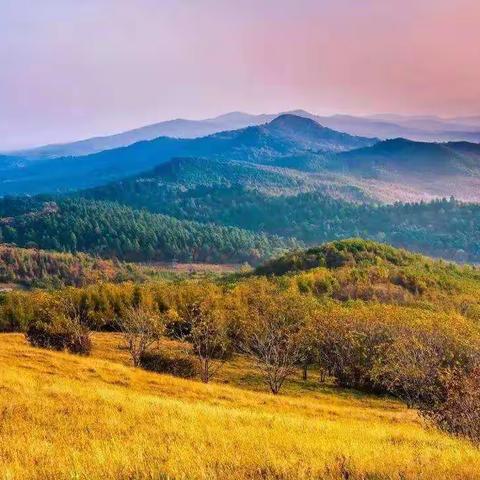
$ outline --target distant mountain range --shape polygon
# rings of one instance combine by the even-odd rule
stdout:
[[[303,192],[320,191],[336,198],[358,202],[379,201],[384,202],[430,200],[434,198],[454,196],[460,200],[480,202],[480,144],[465,142],[427,143],[400,138],[385,140],[347,134],[321,125],[313,119],[291,114],[283,114],[264,124],[220,132],[200,138],[180,138],[162,137],[96,153],[77,157],[39,158],[12,156],[0,156],[0,195],[13,194],[59,193],[86,189],[119,181],[123,182],[130,177],[138,186],[142,182],[151,183],[153,169],[158,184],[170,183],[163,176],[168,170],[182,173],[184,182],[190,182],[194,177],[199,185],[214,185],[217,180],[272,194],[294,195]],[[234,114],[233,119],[246,121],[241,114]]]
[[[0,194],[15,194],[68,191],[102,184],[150,169],[175,157],[204,157],[222,160],[234,160],[304,170],[317,169],[324,160],[326,154],[374,145],[378,139],[353,136],[328,129],[309,119],[292,115],[281,115],[267,124],[214,134],[209,136],[193,139],[178,139],[162,137],[149,141],[142,141],[129,146],[80,157],[63,157],[51,159],[24,159],[20,161],[15,157],[8,157],[0,168]]]
[[[81,156],[130,145],[140,141],[152,140],[160,137],[183,138],[197,138],[224,131],[235,130],[267,123],[283,114],[267,114],[255,115],[239,112],[231,112],[214,118],[199,120],[178,119],[161,122],[110,136],[97,137],[70,143],[48,145],[31,149],[8,153],[9,156],[26,158],[31,160],[70,156]],[[430,116],[406,116],[387,114],[366,117],[346,115],[318,116],[300,109],[284,113],[312,119],[325,127],[352,135],[387,139],[401,137],[418,141],[436,142],[459,141],[480,142],[480,117],[462,117],[447,119]]]
[[[254,263],[299,242],[313,244],[328,240],[357,236],[379,240],[446,258],[477,262],[480,257],[478,231],[480,205],[436,199],[453,196],[460,200],[480,203],[480,144],[465,142],[428,143],[399,138],[384,140],[378,138],[352,135],[334,130],[304,116],[283,113],[268,123],[215,133],[201,138],[181,138],[161,137],[127,146],[76,157],[37,158],[6,155],[0,157],[0,194],[5,196],[1,201],[0,236],[5,242],[65,251],[85,251],[100,255],[135,260],[180,258],[185,260],[230,262],[247,260]],[[29,194],[14,199],[6,194]],[[397,203],[401,202],[426,200],[422,203]]]

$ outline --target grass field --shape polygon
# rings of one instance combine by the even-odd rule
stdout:
[[[129,368],[126,352],[118,349],[119,338],[111,334],[95,334],[93,356],[88,358],[30,348],[19,334],[1,334],[0,342],[0,479],[43,479],[227,479],[467,479],[480,478],[480,451],[466,442],[445,435],[424,425],[415,413],[394,401],[317,385],[314,378],[305,384],[299,381],[290,382],[280,396],[275,397],[265,392],[251,365],[245,359],[237,359],[225,367],[217,383],[208,385]]]

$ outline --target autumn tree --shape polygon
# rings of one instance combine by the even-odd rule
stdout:
[[[262,372],[265,382],[273,394],[277,394],[288,377],[293,374],[299,364],[303,363],[305,356],[304,344],[302,341],[303,329],[312,313],[313,305],[310,297],[305,297],[293,290],[283,290],[272,282],[265,279],[258,279],[240,287],[245,307],[244,316],[244,323],[245,337],[241,344],[241,349],[253,358],[258,368]]]
[[[200,287],[194,284],[189,292],[183,292],[182,298],[188,302],[182,304],[177,320],[170,328],[176,338],[190,343],[193,353],[198,359],[201,380],[206,384],[216,374],[231,352],[231,341],[228,334],[228,324],[224,304],[223,293],[216,285],[206,283]]]
[[[154,343],[160,339],[164,331],[164,324],[160,315],[150,308],[140,305],[136,307],[130,307],[126,309],[123,316],[119,321],[119,325],[125,345],[131,356],[134,367],[140,366],[142,356]]]

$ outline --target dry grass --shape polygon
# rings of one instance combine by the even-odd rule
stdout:
[[[319,389],[311,383],[300,393],[300,383],[293,382],[288,385],[284,395],[277,397],[256,391],[260,384],[245,359],[236,360],[223,371],[223,382],[230,374],[234,383],[247,388],[216,384],[208,385],[132,369],[121,362],[128,362],[127,356],[117,348],[118,339],[111,335],[96,335],[94,358],[84,358],[32,348],[26,345],[21,335],[0,335],[0,479],[89,479],[274,479],[387,479],[479,479],[480,451],[467,443],[426,428],[413,412],[393,401],[357,395],[329,388]]]

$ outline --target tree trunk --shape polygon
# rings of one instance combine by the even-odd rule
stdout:
[[[308,364],[306,363],[304,363],[303,367],[302,378],[305,382],[308,378]]]

